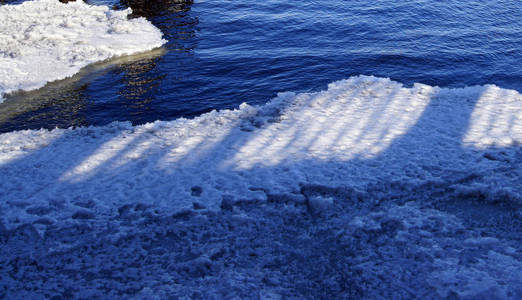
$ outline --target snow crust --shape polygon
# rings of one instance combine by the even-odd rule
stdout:
[[[159,47],[166,42],[162,37],[162,32],[144,18],[126,19],[132,10],[116,11],[111,10],[106,6],[97,6],[89,5],[81,1],[72,2],[65,4],[55,0],[35,0],[16,5],[0,5],[0,66],[0,104],[3,100],[2,95],[19,90],[31,90],[41,88],[48,82],[72,76],[88,64],[109,59],[115,56],[126,55],[150,50]]]
[[[165,298],[172,296],[195,298],[407,298],[520,299],[522,295],[522,94],[492,85],[447,89],[418,84],[408,88],[389,79],[361,76],[331,83],[326,91],[300,94],[284,93],[259,108],[244,103],[236,110],[213,111],[193,119],[156,122],[138,126],[118,122],[102,127],[20,131],[0,134],[0,297],[15,298],[40,296],[74,298],[110,297]]]

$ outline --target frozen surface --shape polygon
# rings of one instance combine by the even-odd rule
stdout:
[[[144,18],[139,18],[128,20],[127,16],[131,13],[130,9],[123,11],[114,11],[105,6],[92,6],[80,1],[64,4],[56,0],[35,0],[16,5],[0,5],[0,103],[3,101],[1,95],[19,90],[31,90],[40,88],[48,82],[65,78],[73,75],[88,64],[108,59],[112,57],[146,51],[161,46],[164,42],[161,31],[155,27]]]
[[[10,132],[0,136],[0,297],[15,298],[43,296],[81,297],[164,298],[168,296],[234,298],[411,298],[520,299],[522,295],[522,148],[522,95],[492,85],[459,89],[444,89],[418,84],[408,88],[388,79],[360,76],[330,84],[327,91],[308,94],[283,93],[264,106],[255,107],[244,104],[236,110],[215,111],[195,118],[133,126],[123,122],[101,127]]]

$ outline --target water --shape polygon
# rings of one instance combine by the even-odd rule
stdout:
[[[235,108],[241,103],[263,104],[281,91],[305,92],[325,89],[329,82],[361,74],[387,77],[408,85],[417,82],[447,87],[493,84],[522,91],[522,3],[516,0],[508,1],[473,0],[463,1],[343,1],[319,0],[285,1],[281,0],[257,1],[249,0],[233,1],[215,0],[185,1],[179,0],[143,1],[146,5],[137,4],[140,0],[90,0],[91,4],[106,4],[120,8],[132,5],[136,15],[144,16],[162,30],[168,42],[164,49],[136,58],[110,62],[92,67],[71,79],[49,85],[39,91],[12,95],[0,108],[0,132],[23,129],[102,125],[115,121],[130,121],[134,124],[194,116],[214,109]]]

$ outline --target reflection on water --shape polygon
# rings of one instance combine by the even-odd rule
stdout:
[[[127,103],[137,98],[136,95],[143,95],[145,90],[150,90],[146,85],[152,83],[153,79],[144,77],[150,70],[154,68],[158,59],[165,53],[165,49],[158,49],[144,53],[117,58],[112,60],[88,66],[72,77],[47,84],[44,88],[28,92],[20,91],[9,95],[6,101],[0,105],[0,132],[5,132],[16,129],[20,123],[26,124],[25,128],[47,128],[91,125],[89,111],[99,105],[90,95],[89,91],[96,80],[110,73],[123,71],[123,83],[122,90],[126,91],[123,95]]]
[[[85,116],[82,112],[88,103],[84,93],[87,85],[83,83],[78,76],[70,78],[49,84],[46,88],[28,92],[18,92],[9,97],[7,101],[0,106],[0,132],[5,132],[19,122],[30,122],[32,128],[51,127],[59,126],[63,124],[70,126],[80,126],[89,124],[85,121]]]
[[[132,64],[118,66],[121,73],[121,80],[126,83],[118,89],[118,98],[114,102],[121,106],[113,109],[124,111],[126,116],[135,123],[140,123],[157,120],[164,116],[164,111],[172,109],[164,107],[175,101],[183,101],[183,98],[177,99],[172,97],[172,89],[176,87],[180,81],[191,80],[180,74],[190,66],[193,59],[193,53],[197,45],[196,34],[196,27],[199,22],[197,17],[191,16],[190,12],[193,1],[189,0],[122,0],[115,6],[119,9],[131,8],[133,12],[131,17],[145,17],[163,32],[164,38],[169,42],[164,46],[168,51],[164,56],[146,61],[139,61]]]
[[[157,58],[137,61],[131,64],[120,64],[118,66],[122,73],[122,79],[125,84],[120,88],[118,93],[119,97],[118,102],[123,106],[125,106],[131,115],[138,115],[146,112],[148,104],[152,102],[154,94],[157,92],[161,81],[165,76],[164,74],[156,74],[152,72],[155,68],[160,57],[155,57]]]

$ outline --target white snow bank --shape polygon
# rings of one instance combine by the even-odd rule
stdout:
[[[327,91],[308,94],[282,94],[264,106],[253,107],[243,103],[238,110],[213,111],[191,120],[183,119],[167,122],[160,121],[134,127],[126,123],[116,123],[103,127],[10,132],[0,135],[0,177],[7,179],[0,182],[3,192],[1,204],[8,211],[20,209],[14,202],[23,201],[28,205],[48,205],[59,193],[69,206],[71,199],[90,197],[106,208],[139,200],[174,210],[191,207],[194,200],[192,186],[202,191],[196,200],[208,207],[219,208],[222,197],[265,201],[268,194],[281,194],[298,199],[301,184],[312,184],[333,187],[349,187],[363,191],[376,182],[385,186],[397,181],[409,185],[421,185],[425,183],[446,183],[464,194],[480,194],[490,198],[520,199],[520,145],[522,141],[522,95],[493,86],[445,89],[421,85],[408,88],[387,79],[361,76],[330,84]],[[9,223],[25,214],[4,214],[4,221]],[[66,217],[62,209],[59,214]]]
[[[126,19],[132,10],[116,11],[111,10],[106,6],[92,6],[80,1],[64,4],[56,0],[35,0],[16,5],[6,5],[0,6],[0,62],[0,103],[3,101],[1,95],[19,90],[31,90],[40,88],[48,82],[65,78],[71,76],[87,65],[96,62],[105,60],[115,56],[132,54],[138,52],[147,51],[160,46],[166,42],[162,37],[162,32],[144,18]]]
[[[5,261],[18,261],[18,257],[41,255],[46,279],[58,286],[74,286],[78,278],[57,279],[64,260],[71,260],[72,274],[103,274],[115,269],[134,277],[123,280],[113,277],[100,279],[109,291],[118,290],[159,295],[173,289],[182,296],[194,289],[216,294],[242,289],[246,295],[258,292],[247,287],[263,287],[268,294],[309,296],[328,287],[326,298],[406,298],[418,294],[425,298],[450,296],[519,299],[522,294],[520,223],[522,216],[522,167],[522,94],[492,86],[444,89],[417,84],[410,89],[388,79],[360,76],[330,84],[327,91],[305,94],[284,93],[260,108],[243,104],[236,110],[214,111],[191,120],[159,121],[135,127],[125,122],[90,128],[18,131],[0,135],[0,243],[3,230]],[[28,281],[5,275],[10,297],[20,296]],[[299,289],[318,280],[317,291]],[[21,278],[33,278],[30,264]],[[26,249],[28,244],[36,245],[24,254],[9,254]],[[39,249],[41,236],[45,236],[46,250]],[[232,287],[223,288],[223,278]],[[103,295],[101,289],[92,295]]]

